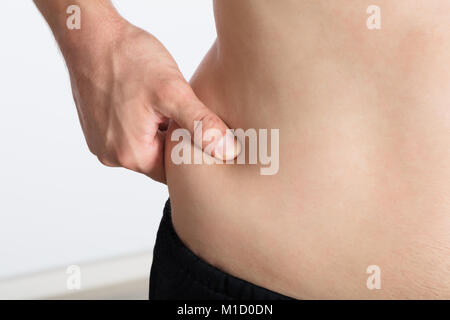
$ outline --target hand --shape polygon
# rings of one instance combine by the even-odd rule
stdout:
[[[233,159],[239,154],[239,144],[235,138],[225,134],[227,126],[220,118],[209,110],[196,96],[188,83],[183,77],[175,61],[164,47],[155,37],[123,20],[106,38],[90,35],[92,44],[74,46],[63,51],[69,70],[74,98],[83,131],[90,150],[105,166],[119,166],[145,174],[158,181],[165,182],[164,159],[164,149],[165,130],[170,119],[174,120],[178,125],[189,130],[193,138],[195,120],[201,120],[203,129],[215,128],[224,134],[226,148],[217,148],[214,156],[220,159]],[[201,147],[205,147],[207,142],[203,141]],[[219,145],[219,139],[212,144]]]

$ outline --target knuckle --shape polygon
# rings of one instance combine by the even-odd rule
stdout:
[[[120,152],[117,152],[117,159],[119,163],[120,166],[133,171],[140,172],[140,167],[139,162],[138,162],[134,153],[122,151],[118,151]]]
[[[209,112],[202,112],[204,113],[199,113],[196,118],[200,123],[201,121],[203,129],[206,130],[212,128],[220,128],[222,124],[220,119],[216,116],[213,114]]]
[[[88,148],[89,152],[94,155],[97,156],[98,152],[92,143],[89,142],[89,140],[86,140],[86,141]]]
[[[101,154],[99,155],[97,155],[97,157],[100,163],[104,165],[105,166],[112,167],[113,165],[112,161],[109,160],[105,155]]]
[[[134,164],[131,157],[125,152],[121,151],[120,151],[118,152],[117,153],[117,158],[119,165],[123,167],[128,169],[133,170]]]

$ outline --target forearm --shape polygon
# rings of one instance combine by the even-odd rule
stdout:
[[[34,0],[36,5],[49,25],[58,43],[65,58],[77,52],[90,52],[102,47],[114,39],[124,26],[124,20],[115,9],[110,0]],[[67,20],[70,15],[67,11],[67,8],[72,5],[78,5],[81,11],[80,18],[81,22],[80,29],[69,29],[67,25]]]

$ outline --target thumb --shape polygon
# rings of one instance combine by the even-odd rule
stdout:
[[[170,117],[181,127],[189,131],[195,145],[200,148],[206,153],[220,160],[231,160],[237,157],[241,151],[241,145],[232,132],[224,122],[198,99],[192,89],[188,86],[190,91],[190,95],[182,95],[185,97],[178,103],[173,105],[169,113]]]

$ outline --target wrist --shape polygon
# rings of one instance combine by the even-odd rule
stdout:
[[[115,10],[98,12],[94,10],[85,11],[81,12],[81,22],[80,29],[70,29],[65,25],[54,32],[55,37],[63,54],[66,59],[70,59],[74,56],[92,54],[104,50],[108,50],[109,46],[118,40],[124,32],[129,23],[118,14]]]

